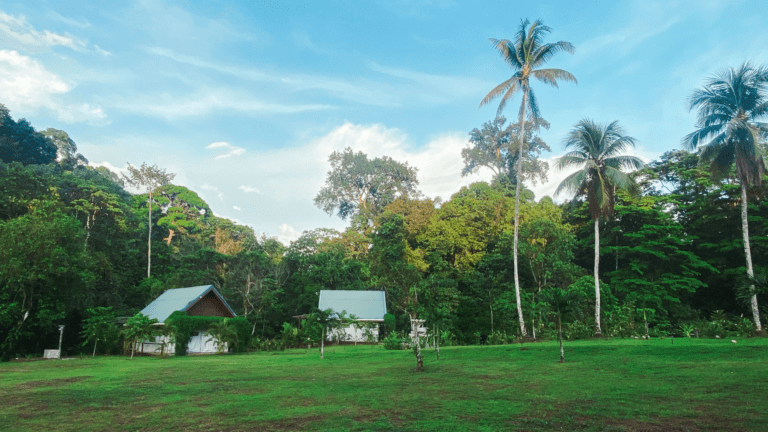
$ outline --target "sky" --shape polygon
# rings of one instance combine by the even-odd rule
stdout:
[[[576,46],[575,54],[556,54],[546,65],[570,71],[579,81],[555,88],[533,82],[542,115],[552,126],[540,135],[553,151],[542,156],[551,162],[564,152],[563,138],[580,119],[589,118],[601,123],[617,120],[638,143],[633,153],[649,162],[680,146],[680,139],[695,128],[695,113],[688,110],[688,96],[717,72],[749,61],[768,65],[768,6],[763,0],[630,1],[541,2],[421,0],[293,2],[267,1],[7,1],[0,3],[0,100],[15,119],[26,118],[38,131],[51,127],[66,131],[92,165],[123,172],[127,165],[155,164],[177,175],[174,182],[196,191],[219,216],[229,218],[288,244],[304,231],[322,227],[343,230],[348,223],[323,212],[312,203],[329,170],[328,155],[348,147],[372,157],[387,156],[418,168],[419,188],[425,196],[447,200],[463,186],[492,177],[490,171],[462,177],[461,149],[468,145],[468,133],[496,116],[497,103],[478,107],[485,94],[514,73],[487,40],[513,38],[522,19],[540,20],[552,29],[545,42],[568,41]],[[550,171],[549,182],[532,187],[538,198],[552,194],[559,181],[570,173]],[[514,116],[521,100],[511,100],[504,114]]]

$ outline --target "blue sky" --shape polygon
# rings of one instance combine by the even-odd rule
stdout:
[[[582,117],[604,122],[619,120],[628,134],[638,139],[636,154],[649,161],[679,146],[680,138],[694,128],[695,115],[687,109],[687,96],[718,70],[745,62],[768,63],[768,12],[763,1],[714,1],[470,2],[427,0],[292,2],[143,1],[55,2],[27,0],[0,4],[0,100],[15,118],[26,118],[38,129],[53,127],[67,131],[90,162],[120,171],[128,164],[153,163],[177,173],[176,182],[197,191],[219,215],[233,219],[287,243],[305,230],[323,227],[342,229],[347,224],[318,210],[311,201],[325,181],[328,154],[348,146],[373,156],[387,155],[418,168],[421,189],[427,196],[447,198],[468,183],[489,178],[490,172],[461,178],[461,153],[470,130],[493,118],[497,105],[477,108],[484,95],[512,73],[490,45],[487,38],[512,38],[522,18],[540,19],[553,29],[547,41],[567,40],[576,46],[576,53],[556,55],[548,65],[573,72],[579,84],[564,84],[558,89],[534,83],[542,114],[553,126],[541,135],[553,150],[548,159],[563,153],[562,138]],[[535,186],[538,197],[550,193],[564,173],[551,172],[549,184]],[[507,115],[515,114],[520,100],[510,103]]]

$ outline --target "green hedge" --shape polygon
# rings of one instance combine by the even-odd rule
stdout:
[[[212,323],[219,322],[227,318],[234,327],[238,336],[238,345],[232,348],[234,352],[245,352],[250,344],[251,334],[250,325],[246,318],[242,317],[229,318],[221,317],[199,316],[189,316],[185,311],[176,311],[169,316],[165,321],[166,324],[174,327],[176,335],[175,340],[175,355],[186,355],[188,346],[192,333],[203,329],[207,330]]]
[[[397,329],[396,328],[396,318],[393,314],[387,313],[384,317],[384,321],[386,333],[389,334]]]

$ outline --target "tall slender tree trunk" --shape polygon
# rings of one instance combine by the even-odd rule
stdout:
[[[435,326],[435,335],[436,335],[435,339],[436,355],[438,361],[439,359],[440,352],[439,347],[439,338],[440,340],[439,331],[439,327],[437,326]]]
[[[490,315],[491,333],[495,332],[494,331],[494,319],[493,302],[493,298],[492,296],[489,303],[490,309]]]
[[[601,305],[601,297],[599,281],[599,216],[595,221],[594,229],[595,233],[594,276],[595,283],[596,297],[595,324],[595,336],[602,336],[600,319]]]
[[[420,343],[419,328],[419,324],[413,315],[410,316],[411,320],[412,330],[415,334],[416,338],[416,353],[417,365],[416,370],[420,371],[423,370],[423,359],[421,351]]]
[[[754,278],[754,271],[752,261],[748,227],[748,215],[747,211],[748,207],[746,184],[742,182],[741,187],[742,203],[741,214],[742,224],[743,240],[747,266],[747,273],[750,278]],[[757,295],[754,291],[754,286],[750,286],[750,292],[752,293],[751,300],[751,304],[754,322],[758,332],[762,331],[757,299]]]
[[[519,220],[519,201],[521,182],[521,176],[520,174],[522,166],[523,149],[525,136],[525,120],[527,93],[524,91],[523,96],[521,114],[520,118],[521,130],[519,142],[519,154],[517,162],[516,173],[515,211],[514,220],[513,257],[515,290],[518,314],[521,333],[521,337],[527,336],[523,315],[519,281],[518,264],[518,242]]]
[[[564,350],[562,340],[562,329],[560,313],[558,311],[558,341],[560,349],[560,361],[561,363],[565,363],[564,354]]]
[[[149,192],[148,203],[148,257],[147,274],[147,278],[150,278],[151,260],[151,233],[152,229],[151,212],[151,207],[152,191],[151,188]]]
[[[93,352],[92,357],[95,357],[96,347],[97,347],[98,339],[95,340],[94,348]]]
[[[87,219],[86,220],[86,235],[84,245],[84,250],[87,251],[88,245],[88,240],[89,240],[92,223],[91,213],[90,212],[86,212]]]
[[[321,348],[320,346],[321,359],[324,359],[324,345],[325,333],[325,329],[323,329],[321,333]]]

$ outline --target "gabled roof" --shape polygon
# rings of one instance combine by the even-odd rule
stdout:
[[[170,289],[166,291],[158,298],[143,309],[141,313],[157,320],[162,323],[174,312],[179,311],[185,311],[194,305],[201,298],[212,291],[222,302],[234,317],[237,316],[213,285],[206,285],[186,288]]]
[[[384,291],[361,291],[339,290],[320,290],[318,309],[322,310],[331,309],[337,312],[346,311],[347,315],[353,315],[362,320],[383,320],[386,313],[386,303]]]

